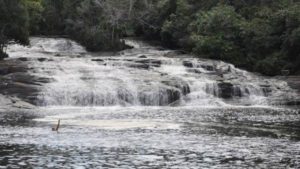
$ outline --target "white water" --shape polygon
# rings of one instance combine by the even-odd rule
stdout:
[[[293,91],[287,86],[286,82],[257,76],[253,74],[236,68],[232,65],[217,61],[196,59],[191,56],[178,54],[171,57],[164,57],[174,51],[159,49],[142,42],[127,39],[127,43],[135,47],[135,48],[123,51],[114,56],[100,56],[86,52],[83,47],[72,41],[66,39],[40,38],[31,38],[31,47],[25,47],[14,45],[9,46],[8,52],[12,58],[25,57],[30,59],[32,68],[34,66],[34,75],[53,79],[50,83],[45,84],[40,92],[38,100],[39,104],[43,106],[111,106],[117,105],[128,106],[137,106],[141,105],[152,106],[166,106],[170,105],[193,106],[219,106],[242,105],[268,105],[273,104],[274,100],[283,100],[287,97],[292,97]],[[226,92],[233,96],[225,100],[221,98],[221,91],[218,83],[232,84],[231,91]],[[224,71],[223,78],[219,76],[216,69]],[[185,62],[192,64],[192,67],[187,67],[182,64]],[[153,60],[146,64],[139,63],[149,59]],[[149,66],[149,69],[135,68],[140,66]],[[47,61],[41,62],[37,60],[45,57]],[[265,92],[264,85],[272,92]],[[93,61],[93,59],[101,59],[101,61]],[[147,58],[140,58],[141,54]]]
[[[31,47],[24,47],[17,45],[10,45],[8,51],[13,62],[23,62],[29,69],[29,73],[35,76],[50,79],[49,83],[40,83],[38,96],[36,100],[39,106],[28,110],[0,110],[0,168],[26,168],[26,166],[37,168],[221,168],[299,168],[300,164],[299,155],[299,122],[300,118],[298,110],[276,107],[281,103],[294,97],[293,91],[283,81],[259,76],[236,68],[232,65],[217,61],[196,59],[189,55],[174,54],[175,51],[161,49],[143,42],[127,39],[127,43],[137,48],[120,52],[116,55],[85,52],[83,47],[67,39],[39,38],[31,38]],[[58,133],[50,130],[56,125],[58,119],[62,120]],[[215,71],[216,67],[224,70],[224,78],[220,77]],[[229,83],[230,92],[222,93],[221,87],[228,89]],[[152,59],[150,64],[139,64],[147,59]],[[11,102],[3,98],[0,102]]]

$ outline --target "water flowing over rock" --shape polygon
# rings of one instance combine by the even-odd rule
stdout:
[[[31,38],[31,47],[26,47],[14,44],[7,47],[10,57],[0,62],[0,168],[110,168],[267,168],[299,168],[300,136],[300,113],[298,107],[288,105],[299,105],[298,93],[289,87],[285,80],[261,76],[238,69],[232,65],[223,62],[196,58],[181,51],[168,50],[136,40],[125,40],[135,48],[113,53],[90,53],[73,41],[61,38]],[[52,127],[57,126],[58,120],[62,121],[58,132],[52,132]],[[295,80],[293,87],[298,87]]]
[[[112,106],[116,105],[129,106],[143,105],[148,106],[165,106],[172,105],[201,106],[210,106],[214,105],[223,106],[232,104],[239,105],[255,105],[284,104],[285,100],[290,103],[293,98],[293,90],[289,88],[286,82],[274,79],[268,79],[236,68],[232,65],[222,62],[195,58],[179,52],[162,49],[140,41],[132,40],[126,40],[127,44],[135,47],[114,55],[96,54],[89,53],[82,47],[71,40],[60,38],[31,38],[31,47],[26,47],[15,45],[9,45],[8,52],[12,59],[17,59],[21,66],[1,66],[0,72],[7,83],[1,93],[7,92],[14,93],[21,98],[26,95],[26,100],[37,105],[48,106]],[[173,57],[168,57],[171,52]]]

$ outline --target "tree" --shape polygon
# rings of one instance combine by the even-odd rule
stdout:
[[[13,40],[18,43],[24,44],[25,45],[29,43],[29,38],[28,40],[29,34],[28,30],[29,26],[28,21],[29,19],[28,14],[26,8],[26,4],[25,0],[0,0],[0,54],[0,59],[2,59],[8,55],[6,54],[5,53],[5,48],[9,41]]]
[[[65,19],[63,15],[62,15],[64,0],[42,0],[43,12],[42,14],[43,18],[41,23],[40,24],[40,30],[42,34],[49,35],[60,35],[64,34],[65,24]]]
[[[26,0],[27,9],[29,16],[30,34],[32,35],[41,33],[40,32],[40,23],[41,23],[43,18],[42,13],[44,9],[42,5],[42,0]]]
[[[243,17],[236,13],[234,8],[230,6],[224,5],[219,5],[206,12],[204,10],[197,15],[197,19],[191,24],[192,29],[191,33],[191,37],[193,40],[195,45],[193,49],[195,53],[215,59],[220,59],[233,62],[237,64],[243,59],[243,53],[240,46],[241,44],[241,36],[242,26],[244,23]]]

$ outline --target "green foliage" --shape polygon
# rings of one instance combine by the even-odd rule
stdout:
[[[178,0],[176,4],[176,11],[170,15],[168,19],[166,20],[162,26],[161,35],[161,40],[166,44],[170,44],[167,46],[181,46],[187,48],[188,48],[189,44],[189,38],[188,33],[186,28],[189,24],[191,20],[190,16],[192,12],[190,4],[188,4],[187,0]]]
[[[26,8],[26,4],[24,0],[0,0],[0,53],[0,59],[1,59],[8,56],[5,53],[5,48],[8,42],[12,40],[25,45],[28,44],[28,35],[29,37],[28,28],[28,14]]]
[[[28,44],[28,34],[61,35],[66,35],[82,44],[92,51],[105,50],[119,50],[125,47],[121,40],[125,36],[137,35],[152,39],[160,40],[164,45],[173,48],[182,48],[201,57],[224,60],[252,71],[257,71],[269,75],[279,74],[282,69],[288,69],[293,73],[300,72],[300,0],[208,0],[108,0],[0,0],[0,58],[5,57],[5,48],[8,41],[12,40],[24,44]]]
[[[29,16],[30,33],[31,35],[38,34],[40,31],[40,23],[41,23],[43,18],[42,13],[44,9],[42,5],[42,0],[26,0],[26,3]]]
[[[156,24],[156,31],[149,29],[143,34],[147,35],[150,34],[160,40],[167,46],[183,48],[188,51],[193,52],[200,57],[205,57],[224,60],[252,71],[257,71],[269,75],[279,74],[281,69],[288,69],[293,73],[300,72],[300,4],[299,0],[224,0],[220,1],[216,0],[207,1],[203,0],[175,0],[176,2],[171,11],[162,17],[160,13],[153,12],[146,18],[145,22],[149,23],[153,23],[151,18],[158,18],[159,22],[164,24]],[[158,4],[166,4],[167,0],[162,0],[155,3],[156,11],[160,9]],[[164,7],[167,12],[169,8]]]
[[[210,11],[206,12],[201,12],[197,15],[197,19],[192,23],[192,27],[194,27],[192,31],[192,38],[196,45],[193,49],[194,52],[201,55],[201,54],[214,59],[220,59],[228,61],[237,61],[236,58],[243,57],[243,53],[240,49],[240,37],[244,20],[240,15],[236,13],[233,7],[225,5],[221,5],[211,9]]]
[[[66,0],[62,1],[52,0],[43,0],[44,11],[43,14],[43,22],[41,22],[41,34],[50,35],[67,35],[71,38],[77,41],[86,47],[89,51],[110,50],[119,50],[124,48],[124,44],[120,42],[120,37],[123,29],[122,25],[124,24],[123,13],[122,9],[124,6],[119,7],[120,3],[115,0],[106,1],[96,0]]]
[[[133,26],[136,26],[136,33],[139,35],[143,35],[148,38],[151,39],[160,39],[160,35],[164,22],[168,19],[170,15],[176,11],[176,0],[161,0],[154,3],[151,5],[149,5],[148,9],[144,10],[145,11],[138,12],[138,14],[144,16],[142,17],[136,17],[138,18],[133,20],[137,22],[137,24]]]
[[[275,53],[274,55],[267,57],[261,60],[257,60],[256,64],[255,65],[255,70],[259,72],[262,72],[267,75],[277,75],[281,73],[281,70],[288,68],[287,65],[287,63],[281,58],[279,57],[283,56],[279,53]]]
[[[39,34],[52,35],[60,35],[64,34],[63,29],[64,31],[64,18],[62,14],[63,8],[63,2],[65,1],[57,0],[42,0],[42,5],[44,9],[42,15],[43,18],[40,23],[40,30]]]

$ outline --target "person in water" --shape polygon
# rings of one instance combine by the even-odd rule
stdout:
[[[60,119],[59,119],[57,124],[55,128],[54,126],[52,129],[52,131],[54,131],[58,132],[60,125]]]

